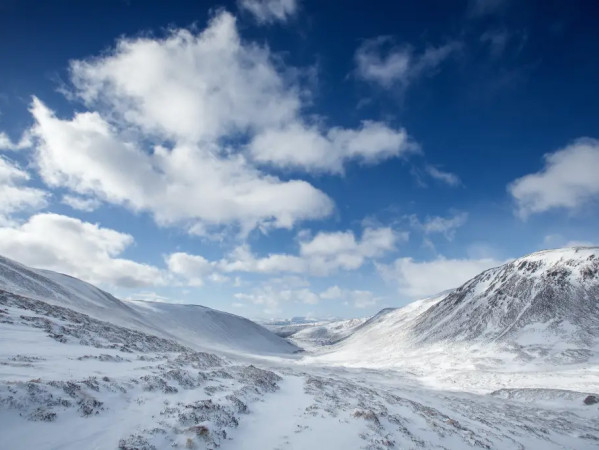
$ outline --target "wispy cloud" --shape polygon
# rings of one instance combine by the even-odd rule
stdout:
[[[438,181],[449,186],[454,187],[461,186],[462,184],[461,180],[458,175],[451,172],[442,170],[437,167],[430,165],[426,165],[424,169],[429,176]]]
[[[13,215],[21,212],[34,211],[41,209],[47,206],[50,194],[44,190],[28,186],[27,183],[30,179],[30,174],[5,157],[0,156],[0,224],[7,224],[11,223],[13,219]]]
[[[510,1],[511,0],[470,0],[468,5],[467,12],[468,15],[473,18],[480,18],[500,13],[504,11]]]
[[[444,61],[461,48],[461,44],[457,42],[450,42],[437,47],[429,47],[419,54],[410,45],[396,46],[392,38],[388,36],[380,36],[376,38],[365,40],[356,51],[354,58],[356,66],[355,73],[357,77],[364,80],[388,89],[398,86],[404,88],[417,79],[434,73]]]
[[[432,216],[426,217],[423,221],[419,220],[417,216],[414,215],[410,216],[410,222],[413,227],[420,230],[426,234],[442,234],[449,240],[453,240],[456,230],[464,225],[468,219],[468,213],[464,212],[457,212],[450,217]]]
[[[241,9],[247,11],[252,14],[256,21],[261,24],[271,24],[275,22],[286,22],[288,19],[296,14],[298,7],[298,0],[238,0],[238,4]]]

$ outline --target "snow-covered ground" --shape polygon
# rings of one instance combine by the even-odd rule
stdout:
[[[310,322],[265,324],[268,329],[279,336],[286,338],[300,348],[306,351],[318,350],[324,346],[332,345],[344,339],[352,334],[355,330],[368,321],[368,318],[353,318],[355,319],[337,320],[323,320]]]
[[[599,390],[599,364],[592,344],[577,349],[591,352],[577,355],[569,340],[561,351],[572,350],[571,358],[550,359],[558,342],[551,342],[549,355],[542,343],[437,341],[411,348],[405,331],[430,309],[446,300],[450,292],[397,310],[385,310],[367,321],[335,322],[304,327],[295,344],[309,343],[308,350],[297,354],[295,346],[247,320],[201,307],[123,302],[80,281],[62,275],[32,270],[3,259],[0,268],[0,449],[152,449],[177,448],[272,449],[498,448],[574,449],[599,448],[599,403],[593,403]]]

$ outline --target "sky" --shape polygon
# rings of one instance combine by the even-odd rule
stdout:
[[[430,0],[424,2],[271,0],[145,2],[141,0],[67,1],[0,0],[0,254],[28,265],[66,273],[102,287],[121,298],[200,304],[256,319],[294,317],[362,317],[458,286],[484,270],[540,249],[599,244],[599,26],[599,3],[594,1]]]

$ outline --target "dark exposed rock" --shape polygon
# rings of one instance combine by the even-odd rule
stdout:
[[[599,403],[599,397],[595,395],[588,395],[583,401],[585,405],[591,405]]]

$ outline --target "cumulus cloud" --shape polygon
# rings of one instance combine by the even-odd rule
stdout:
[[[36,210],[44,208],[47,204],[48,193],[40,189],[29,187],[24,185],[30,178],[29,173],[19,167],[14,163],[5,158],[0,155],[0,225],[5,225],[11,222],[11,216],[17,212]]]
[[[373,292],[366,290],[353,290],[343,289],[336,285],[327,289],[319,294],[319,297],[324,300],[336,300],[343,299],[346,304],[351,304],[356,308],[364,308],[373,306],[380,300]]]
[[[251,253],[247,247],[241,247],[226,258],[218,263],[220,269],[226,272],[283,273],[309,274],[319,276],[325,276],[340,270],[345,270],[349,271],[358,269],[369,259],[375,259],[394,249],[397,243],[407,240],[407,233],[397,232],[389,228],[368,228],[364,229],[361,237],[358,241],[352,231],[336,232],[320,232],[311,239],[301,241],[299,255],[279,254],[271,254],[265,257],[257,258]]]
[[[108,286],[130,288],[149,286],[162,283],[164,279],[163,273],[156,267],[117,257],[135,241],[130,235],[73,218],[57,214],[46,213],[34,215],[21,225],[0,227],[0,254],[16,260],[30,266],[61,272],[77,277],[89,282]]]
[[[503,264],[503,262],[491,258],[473,259],[447,259],[442,256],[430,261],[418,262],[409,257],[399,258],[389,265],[378,265],[378,269],[383,277],[392,282],[398,284],[400,294],[412,299],[421,298],[441,292],[448,289],[456,288],[481,272],[490,268]]]
[[[43,180],[51,187],[66,188],[72,191],[64,201],[77,209],[93,208],[92,200],[121,205],[132,210],[150,212],[158,224],[184,226],[190,233],[215,236],[225,227],[238,227],[243,235],[255,228],[290,228],[300,221],[326,217],[334,210],[334,204],[328,196],[305,181],[296,179],[284,180],[265,172],[265,166],[290,167],[313,171],[342,172],[344,163],[353,160],[372,164],[387,158],[401,156],[418,147],[408,140],[406,131],[379,122],[365,121],[355,129],[309,125],[302,114],[302,88],[277,56],[266,47],[243,41],[238,34],[235,18],[222,10],[214,16],[204,31],[172,30],[163,38],[121,38],[115,47],[97,57],[72,62],[69,69],[74,93],[90,110],[62,119],[35,97],[30,109],[35,121],[30,133],[35,143],[35,159]]]
[[[422,76],[432,73],[450,56],[461,48],[458,42],[451,42],[438,47],[428,47],[424,52],[417,54],[411,46],[398,47],[393,44],[393,40],[387,36],[380,36],[375,38],[364,41],[357,49],[354,57],[356,66],[355,72],[358,77],[366,81],[374,83],[388,89],[398,85],[405,88],[413,81]]]
[[[540,213],[555,209],[564,209],[574,211],[589,203],[599,199],[599,139],[581,138],[562,149],[544,156],[545,164],[543,169],[538,172],[517,179],[508,185],[508,190],[516,202],[518,215],[524,219],[532,214]]]
[[[71,76],[77,95],[91,107],[109,106],[112,113],[152,135],[159,134],[165,138],[186,142],[212,141],[224,136],[281,124],[295,117],[301,105],[297,90],[278,70],[268,49],[249,43],[243,43],[237,31],[235,18],[227,12],[221,12],[212,19],[205,30],[197,34],[185,29],[174,30],[165,39],[145,38],[121,39],[114,50],[104,57],[71,62]]]
[[[302,258],[295,255],[285,254],[271,254],[264,257],[256,257],[247,245],[242,245],[238,247],[226,257],[217,262],[219,270],[228,273],[236,272],[259,273],[294,273],[299,274],[307,272],[308,268],[306,262]]]
[[[71,120],[58,119],[40,100],[34,99],[31,111],[36,121],[32,131],[38,139],[36,160],[42,177],[47,184],[54,187],[67,187],[80,194],[128,207],[136,211],[151,211],[158,223],[168,225],[184,223],[190,226],[199,223],[214,225],[237,223],[248,231],[259,224],[290,228],[299,220],[319,218],[328,215],[333,207],[332,201],[323,193],[302,180],[282,181],[275,177],[264,175],[248,164],[243,155],[215,156],[213,146],[179,145],[168,151],[165,147],[156,147],[150,155],[134,143],[121,141],[110,125],[97,113],[79,113]]]
[[[418,146],[410,140],[404,129],[394,129],[383,123],[370,121],[364,121],[359,129],[331,128],[325,135],[316,127],[309,127],[297,122],[280,129],[270,129],[256,136],[250,145],[250,150],[254,160],[280,167],[298,168],[308,171],[323,171],[337,173],[342,173],[345,161],[357,160],[367,164],[373,164],[389,158],[400,156],[418,151]]]
[[[448,240],[452,240],[454,238],[456,229],[464,225],[467,221],[468,217],[468,213],[464,212],[455,212],[452,216],[448,217],[435,216],[427,217],[424,221],[420,221],[415,215],[410,216],[410,221],[413,227],[420,229],[426,234],[430,234],[439,233],[444,235]]]
[[[246,10],[252,14],[258,23],[263,24],[270,24],[277,21],[285,22],[297,12],[297,0],[238,0],[238,4],[241,9]]]
[[[359,269],[368,260],[374,260],[395,249],[397,243],[407,240],[409,234],[385,227],[381,228],[365,228],[359,240],[351,231],[325,233],[321,232],[312,238],[300,241],[299,254],[274,253],[261,257],[254,255],[247,244],[238,247],[221,260],[209,261],[200,255],[193,255],[181,252],[172,254],[167,257],[167,264],[170,270],[192,285],[201,285],[202,281],[217,274],[246,273],[269,274],[285,274],[326,276],[341,270],[349,271]]]
[[[169,255],[166,259],[167,265],[170,271],[175,274],[185,278],[190,286],[199,286],[203,285],[205,279],[213,274],[214,268],[212,264],[202,256],[196,255],[192,255],[182,252],[178,252]]]
[[[339,286],[335,285],[328,288],[319,295],[323,299],[338,299],[342,297],[344,292]]]
[[[98,199],[94,198],[88,198],[67,194],[62,197],[61,202],[69,206],[74,209],[82,211],[89,212],[93,211],[99,207],[101,203]]]

